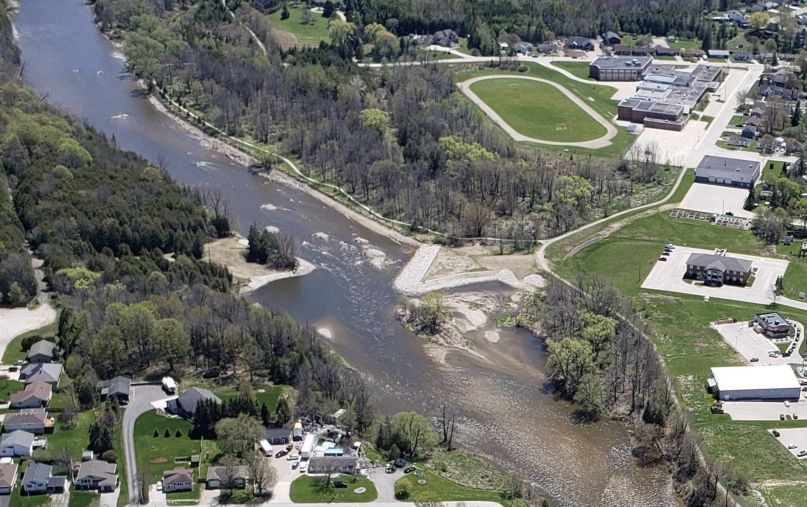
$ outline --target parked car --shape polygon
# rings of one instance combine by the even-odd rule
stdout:
[[[807,450],[800,450],[797,455],[798,457],[802,457],[807,456]]]
[[[661,255],[665,257],[669,256],[670,254],[670,252],[665,250],[666,251],[663,251]]]
[[[671,250],[675,248],[675,245],[669,243],[664,247],[667,249]]]
[[[398,458],[393,461],[394,466],[397,468],[403,468],[406,466],[407,462],[404,458]]]
[[[758,362],[759,360],[759,358],[757,357],[752,357],[751,359],[750,357],[750,362]]]
[[[395,467],[390,462],[385,468],[385,472],[389,474],[394,473],[395,469]]]
[[[667,258],[665,257],[661,257],[657,260],[660,261],[666,262],[667,260]]]
[[[158,492],[162,491],[163,487],[163,483],[162,481],[158,481],[156,488]]]
[[[789,449],[794,449],[798,448],[798,445],[796,444],[790,444],[786,447]]]
[[[734,216],[734,213],[730,211],[728,211],[724,214],[727,216]]]
[[[768,354],[769,357],[774,358],[774,357],[778,357],[779,353],[775,351],[770,351]]]
[[[790,401],[786,400],[784,402],[784,406],[786,407],[790,407]]]
[[[773,430],[772,433],[774,436],[778,438],[780,436],[780,432],[777,430]]]
[[[305,474],[307,472],[308,468],[308,462],[306,461],[307,462],[302,462],[299,467],[299,471],[301,474]]]
[[[288,454],[288,451],[284,450],[280,450],[275,454],[275,458],[280,458]]]
[[[780,420],[784,421],[785,419],[785,414],[781,413],[780,414]]]
[[[404,472],[406,474],[408,474],[415,471],[416,468],[414,466],[410,466],[406,468],[405,467]]]
[[[297,460],[293,462],[291,466],[292,469],[296,469],[298,468],[300,464],[300,460]]]

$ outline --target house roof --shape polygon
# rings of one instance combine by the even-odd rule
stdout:
[[[770,389],[800,389],[799,382],[792,369],[789,365],[761,365],[759,366],[719,367],[711,368],[712,374],[720,391],[736,391]]]
[[[58,363],[33,363],[25,366],[21,371],[21,375],[25,380],[26,383],[31,383],[39,381],[50,383],[56,383],[59,379],[62,372],[62,365]]]
[[[714,50],[710,49],[708,52],[709,56],[714,57],[726,57],[730,56],[730,52],[727,50]]]
[[[604,40],[609,40],[614,38],[619,39],[620,39],[619,35],[612,31],[606,31],[603,35]]]
[[[35,409],[25,409],[18,412],[7,414],[3,422],[4,425],[15,424],[35,423],[36,422],[44,423],[47,418],[47,413],[45,409],[41,408]]]
[[[104,383],[104,387],[102,390],[103,394],[110,395],[129,395],[131,383],[131,379],[121,376],[117,376]]]
[[[108,484],[113,485],[117,483],[117,476],[116,472],[117,466],[115,463],[109,463],[99,460],[89,460],[81,463],[76,479],[79,480],[89,478],[100,480],[100,484],[104,485]]]
[[[345,467],[356,467],[358,460],[356,456],[315,456],[310,459],[309,466],[309,471],[315,471],[342,469]]]
[[[269,428],[266,432],[267,439],[280,438],[289,438],[291,430],[287,428]]]
[[[594,46],[591,40],[585,37],[577,36],[571,36],[566,38],[565,42],[567,46],[583,47]]]
[[[191,414],[195,412],[197,405],[203,400],[212,400],[217,403],[221,403],[221,399],[213,393],[205,388],[191,387],[178,397],[177,402],[182,409]]]
[[[736,146],[746,147],[750,145],[750,140],[747,138],[740,136],[734,136],[732,140],[732,144]]]
[[[180,482],[193,481],[193,475],[191,469],[179,468],[170,470],[163,472],[163,480],[164,484],[172,484]]]
[[[1,441],[0,442],[0,446],[5,447],[13,445],[29,448],[32,446],[35,438],[34,434],[21,430],[17,430],[10,433],[4,433]]]
[[[32,482],[39,483],[48,483],[50,478],[52,475],[52,466],[32,461],[33,462],[29,462],[23,477],[23,482],[26,483]]]
[[[53,352],[56,346],[56,343],[46,340],[41,340],[36,342],[32,345],[28,351],[27,355],[28,359],[35,355],[43,355],[52,358],[53,356]]]
[[[706,269],[717,269],[721,271],[729,271],[746,272],[750,271],[753,263],[751,261],[723,255],[692,253],[687,261],[687,266],[697,266]]]
[[[17,472],[18,465],[15,463],[2,463],[0,466],[0,487],[10,488],[14,485]]]
[[[215,480],[219,480],[226,483],[229,479],[229,474],[232,470],[232,480],[242,479],[245,480],[249,478],[249,469],[245,466],[226,467],[224,466],[214,466],[208,468],[206,479],[208,481]]]
[[[51,385],[47,383],[39,381],[36,381],[26,385],[25,389],[11,395],[9,399],[12,405],[24,402],[32,398],[44,401],[46,401],[50,399],[52,391]]]
[[[744,125],[748,125],[757,126],[760,124],[761,120],[759,117],[754,116],[750,116],[744,121]]]

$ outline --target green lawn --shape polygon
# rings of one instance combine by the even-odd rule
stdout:
[[[427,501],[491,501],[501,503],[503,499],[500,491],[493,489],[475,489],[459,485],[447,479],[443,478],[424,468],[418,467],[416,471],[409,474],[398,480],[395,485],[396,494],[400,491],[406,489],[409,493],[408,501],[412,502]],[[426,484],[420,484],[421,479]]]
[[[512,127],[521,134],[541,140],[567,142],[592,140],[601,137],[607,133],[604,127],[597,122],[553,86],[541,82],[518,79],[495,79],[474,83],[470,89],[484,101]]]
[[[733,115],[729,123],[730,127],[731,126],[741,127],[743,124],[745,120],[745,116],[741,114],[737,114]]]
[[[21,491],[21,481],[18,481],[17,485],[10,496],[10,506],[15,507],[45,507],[50,506],[50,495],[40,495],[26,496]]]
[[[116,429],[114,444],[114,449],[117,456],[118,474],[121,479],[119,482],[119,486],[120,490],[117,503],[118,507],[124,507],[129,504],[128,482],[126,479],[126,466],[125,453],[122,435],[122,417]]]
[[[785,297],[798,300],[800,291],[807,293],[807,258],[789,257],[788,259],[790,262],[784,276],[783,285]],[[800,247],[800,243],[797,245]]]
[[[24,388],[24,384],[21,382],[4,378],[0,378],[0,399],[8,402],[10,395],[22,390]]]
[[[200,469],[194,472],[201,474],[206,472],[208,464],[214,463],[218,456],[218,449],[215,441],[191,439],[188,435],[192,427],[192,423],[183,419],[171,419],[158,415],[155,410],[143,414],[135,421],[134,435],[136,451],[137,468],[139,472],[146,471],[149,476],[149,481],[153,483],[161,479],[163,472],[185,464],[175,462],[175,458],[189,456],[204,451],[204,458]],[[181,437],[176,436],[177,429],[181,432]],[[167,428],[170,437],[164,436]],[[153,436],[156,429],[158,436]]]
[[[290,16],[285,20],[281,19],[282,8],[268,16],[269,21],[272,26],[281,32],[278,37],[290,36],[294,40],[288,45],[305,46],[318,46],[321,41],[329,42],[330,38],[328,30],[328,24],[329,20],[316,13],[311,13],[311,24],[303,24],[303,13],[308,9],[303,5],[294,5],[289,7],[289,12]]]
[[[278,402],[279,398],[286,388],[285,386],[269,385],[264,385],[255,387],[255,400],[258,407],[265,403],[270,412],[274,412]],[[230,399],[241,395],[236,387],[229,387],[227,388],[211,388],[222,400]]]
[[[348,484],[348,488],[325,487],[325,476],[315,476],[303,475],[291,483],[290,494],[291,501],[297,503],[364,503],[374,501],[378,495],[375,485],[368,479],[363,477],[354,477],[347,475],[343,475],[335,479],[344,481]],[[359,495],[353,491],[361,486],[367,490]]]
[[[76,460],[80,459],[82,451],[86,450],[89,440],[89,429],[95,419],[95,415],[92,409],[79,414],[75,421],[75,425],[71,428],[63,426],[58,420],[55,424],[54,432],[48,436],[48,450],[52,453],[56,453],[65,448],[69,449],[71,457]],[[54,418],[58,414],[52,414]]]
[[[12,364],[19,360],[26,359],[26,351],[22,351],[22,341],[26,338],[30,336],[36,335],[44,337],[48,337],[55,336],[58,330],[58,322],[59,320],[58,315],[54,322],[41,328],[27,332],[14,338],[7,346],[2,358],[2,364]]]
[[[74,489],[70,491],[68,507],[90,507],[100,496],[96,493],[91,491],[80,491]]]
[[[668,38],[668,43],[669,47],[674,48],[681,50],[686,49],[700,49],[702,44],[701,40],[693,39],[677,39],[676,37],[675,41],[670,41]]]
[[[580,61],[553,61],[552,65],[559,67],[582,79],[594,79],[589,77],[589,63]]]

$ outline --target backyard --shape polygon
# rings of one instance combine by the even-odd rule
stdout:
[[[503,492],[498,489],[478,489],[460,485],[448,479],[439,476],[428,469],[418,466],[415,471],[399,479],[395,484],[396,497],[400,497],[402,491],[407,491],[407,501],[413,502],[428,501],[490,501],[503,503]],[[520,506],[527,505],[519,500],[512,505]]]
[[[275,28],[273,35],[282,47],[287,48],[295,46],[318,46],[321,41],[329,42],[330,38],[328,30],[328,19],[322,17],[321,13],[310,12],[305,4],[298,5],[288,5],[289,17],[282,20],[282,8],[268,15],[269,22]],[[305,12],[309,12],[309,22],[305,23],[303,17]]]
[[[291,483],[290,496],[292,502],[301,503],[367,503],[375,500],[378,495],[375,485],[368,478],[343,475],[331,479],[334,481],[344,481],[348,487],[339,488],[332,486],[326,487],[326,476],[317,476],[303,475]],[[356,493],[360,488],[365,490],[360,493]]]

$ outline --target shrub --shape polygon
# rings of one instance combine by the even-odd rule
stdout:
[[[175,437],[179,438],[183,436],[181,429],[177,429],[175,433]]]
[[[104,452],[100,455],[101,460],[105,461],[109,463],[115,463],[117,460],[117,455],[115,451],[110,449]]]
[[[396,491],[395,496],[397,500],[403,501],[407,500],[410,496],[409,490],[404,488],[398,491]]]
[[[171,433],[169,429],[167,428],[166,428],[164,433],[164,437],[167,438],[171,437]]]
[[[159,432],[156,428],[154,431],[153,437],[155,438],[159,437]]]

